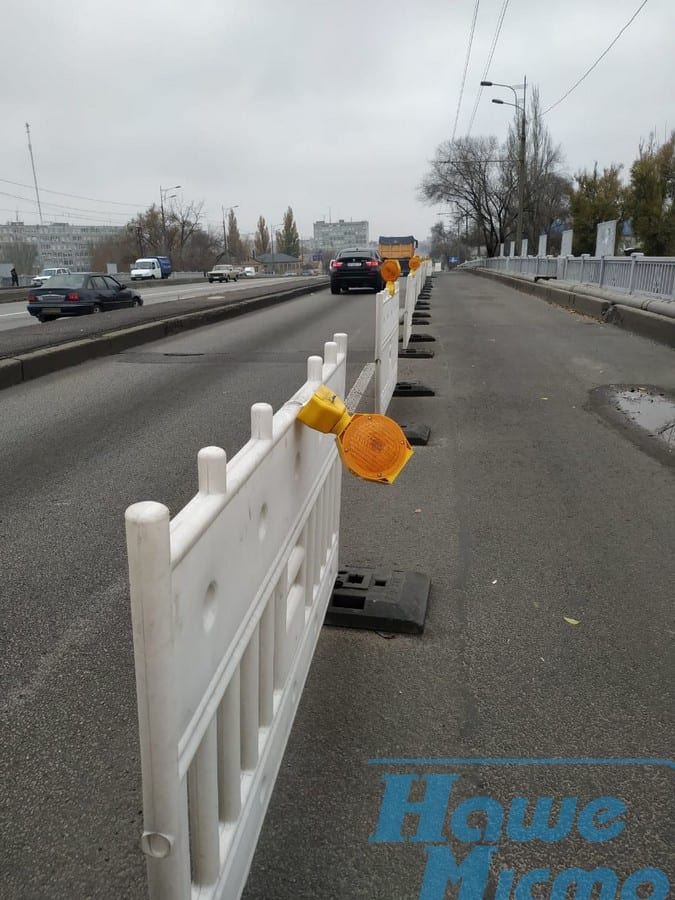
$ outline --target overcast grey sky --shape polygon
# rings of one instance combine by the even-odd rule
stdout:
[[[425,238],[439,210],[417,200],[417,188],[439,143],[452,136],[476,0],[237,0],[4,0],[2,22],[3,91],[0,220],[38,221],[25,126],[29,121],[45,221],[123,224],[134,212],[159,201],[159,188],[179,184],[182,201],[204,202],[205,221],[216,227],[221,219],[221,207],[235,205],[241,233],[252,232],[261,213],[275,227],[291,204],[302,237],[310,237],[315,219],[368,219],[371,239],[383,234],[412,233]],[[545,117],[554,141],[561,144],[569,173],[614,162],[630,167],[642,138],[675,127],[675,0],[649,0],[634,21],[587,79]],[[466,135],[502,10],[504,18],[487,76],[492,81],[538,85],[544,109],[557,101],[589,68],[642,3],[637,0],[480,0],[456,136]],[[505,137],[512,109],[491,104],[492,95],[513,100],[511,92],[483,89],[470,134]],[[66,197],[49,191],[94,198],[98,203]]]

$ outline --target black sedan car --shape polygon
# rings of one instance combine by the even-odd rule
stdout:
[[[378,292],[384,288],[384,281],[381,275],[381,270],[382,259],[374,249],[342,249],[330,263],[330,286],[332,294],[338,294],[342,291],[347,291],[351,288],[369,288],[373,291]]]
[[[44,287],[33,288],[28,296],[28,312],[42,323],[56,318],[102,312],[119,308],[142,306],[142,297],[109,275],[97,273],[75,273],[71,274],[53,276]]]

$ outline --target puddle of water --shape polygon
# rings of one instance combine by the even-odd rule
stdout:
[[[614,392],[611,397],[612,403],[634,423],[665,443],[669,447],[675,447],[675,401],[661,394],[642,388],[636,388]]]

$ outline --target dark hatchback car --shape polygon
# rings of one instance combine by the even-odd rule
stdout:
[[[125,286],[109,275],[94,273],[76,273],[72,274],[53,276],[45,286],[32,289],[28,296],[28,312],[42,323],[56,318],[102,312],[120,308],[141,306],[143,302],[141,296]]]
[[[330,271],[330,285],[332,294],[338,294],[342,291],[347,291],[351,288],[369,288],[376,293],[385,287],[381,274],[382,259],[374,249],[342,249],[331,262]]]

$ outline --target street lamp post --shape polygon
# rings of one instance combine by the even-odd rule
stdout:
[[[520,116],[519,157],[519,176],[518,207],[516,233],[516,248],[519,256],[522,250],[523,215],[524,197],[526,154],[526,94],[527,80],[525,75],[522,86],[516,86],[488,81],[481,81],[481,86],[495,86],[508,88],[514,92],[515,104],[508,103],[502,100],[493,98],[492,102],[501,105],[510,105],[515,107]],[[523,88],[523,103],[522,108],[518,102],[517,88]]]
[[[226,226],[225,215],[230,211],[236,209],[240,205],[236,204],[229,207],[221,206],[222,216],[223,233],[224,251],[224,257],[227,258],[228,251]]]
[[[163,188],[160,184],[160,200],[161,220],[162,230],[163,252],[167,253],[166,240],[166,232],[165,209],[164,203],[167,198],[167,194],[171,191],[176,190],[181,188],[181,185],[177,185],[169,188]],[[173,195],[167,199],[171,199],[176,196]]]

